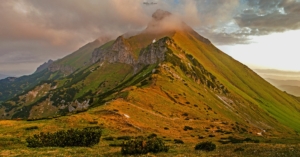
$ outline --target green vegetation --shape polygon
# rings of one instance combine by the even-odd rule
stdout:
[[[25,130],[34,130],[38,129],[38,126],[33,126],[29,127],[26,127]]]
[[[62,73],[58,72],[53,73],[49,71],[45,70],[41,71],[42,72],[31,74],[33,75],[24,76],[17,78],[8,78],[0,80],[0,86],[1,92],[0,97],[0,101],[4,101],[9,100],[16,101],[18,100],[18,96],[22,95],[26,93],[37,86],[44,83],[43,81],[52,80],[56,79],[62,76]]]
[[[195,150],[212,151],[216,149],[216,144],[215,144],[211,142],[207,141],[205,142],[198,143],[195,147]]]
[[[165,143],[160,138],[154,137],[149,138],[139,137],[139,138],[125,142],[124,142],[122,147],[121,152],[123,155],[131,155],[142,154],[146,154],[150,152],[154,153],[163,152],[167,152],[169,149],[169,147],[165,145]]]
[[[89,43],[80,48],[76,51],[65,57],[53,63],[59,66],[71,67],[72,69],[76,70],[83,67],[87,66],[90,61],[91,57],[92,57],[92,53],[96,48],[100,47],[103,43],[97,40],[94,41]]]
[[[85,128],[81,130],[77,129],[72,129],[65,131],[64,130],[55,132],[56,133],[46,133],[42,132],[39,134],[37,134],[32,137],[28,137],[26,140],[28,144],[28,147],[34,147],[32,148],[39,147],[56,147],[77,146],[81,146],[87,147],[92,146],[100,142],[101,132],[100,128]]]

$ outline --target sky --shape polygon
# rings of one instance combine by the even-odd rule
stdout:
[[[261,69],[275,69],[293,71],[300,71],[300,65],[298,59],[300,49],[298,45],[300,38],[300,0],[83,0],[8,0],[0,0],[0,74],[4,74],[12,76],[28,75],[34,72],[38,66],[50,59],[55,60],[63,57],[73,52],[87,43],[99,38],[105,37],[114,38],[127,32],[144,29],[151,18],[152,13],[159,9],[166,10],[177,16],[189,25],[201,35],[207,38],[220,49],[234,58],[252,68]]]

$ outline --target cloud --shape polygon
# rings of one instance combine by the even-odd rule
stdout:
[[[260,35],[289,30],[299,29],[300,15],[299,17],[300,7],[299,0],[224,0],[186,0],[179,1],[175,0],[67,0],[16,0],[12,1],[4,1],[0,3],[0,18],[1,22],[0,29],[0,73],[4,72],[4,65],[20,63],[32,63],[28,66],[22,66],[29,71],[34,71],[37,66],[50,59],[58,59],[76,50],[83,45],[94,40],[99,37],[104,36],[114,38],[127,32],[145,29],[151,18],[152,13],[158,9],[166,10],[179,17],[186,23],[216,44],[228,44],[247,43],[250,35]],[[12,66],[11,71],[19,71],[13,74],[18,75],[26,73],[20,73],[17,66]],[[150,2],[146,6],[145,2]]]
[[[300,9],[300,2],[296,0],[275,0],[271,1],[265,0],[248,0],[248,8],[244,9],[243,12],[235,17],[234,18],[240,27],[247,27],[252,30],[248,35],[264,35],[276,32],[281,32],[289,30],[295,30],[300,28],[300,15],[299,17]]]

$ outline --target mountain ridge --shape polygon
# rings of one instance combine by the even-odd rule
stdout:
[[[184,136],[188,139],[192,137],[186,133],[181,131],[180,127],[188,125],[194,128],[193,134],[197,131],[207,136],[211,134],[219,134],[216,130],[223,133],[227,132],[234,135],[239,134],[246,136],[254,136],[261,135],[274,137],[284,134],[293,135],[300,131],[300,104],[299,100],[277,89],[246,66],[219,50],[207,39],[198,34],[182,22],[175,19],[171,14],[158,11],[158,15],[154,14],[154,18],[146,29],[139,34],[126,38],[122,36],[103,44],[92,50],[88,48],[85,52],[84,62],[89,61],[87,65],[82,64],[77,70],[70,71],[70,74],[60,78],[42,82],[28,91],[3,103],[0,112],[3,119],[23,118],[32,120],[71,114],[87,110],[87,114],[99,114],[99,120],[103,121],[106,127],[112,130],[121,130],[135,133],[144,130],[156,131],[161,134],[176,137]],[[180,25],[173,27],[165,24],[173,20]],[[161,26],[163,27],[163,31],[154,31]],[[130,119],[121,117],[126,114]],[[81,56],[74,53],[69,56]],[[112,114],[118,111],[119,114]],[[171,130],[173,134],[169,135]]]
[[[10,76],[4,74],[0,74],[0,80],[3,79],[7,78],[8,77]]]

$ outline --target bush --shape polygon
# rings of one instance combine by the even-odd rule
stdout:
[[[118,139],[116,140],[129,140],[133,137],[129,136],[121,136],[116,138]]]
[[[147,137],[150,138],[154,138],[158,136],[154,133],[151,134]]]
[[[189,126],[184,126],[184,131],[191,130],[193,130],[193,128]]]
[[[180,139],[174,139],[175,144],[184,144],[184,142]]]
[[[227,138],[231,141],[231,143],[235,144],[238,143],[243,143],[244,141],[244,139],[242,139],[230,136],[230,137]]]
[[[80,147],[86,146],[84,147],[92,146],[100,142],[101,132],[100,128],[94,127],[92,128],[85,128],[81,130],[77,129],[72,129],[65,131],[64,130],[55,132],[53,133],[47,133],[41,132],[40,134],[36,134],[32,137],[28,137],[26,140],[28,144],[29,145],[26,146],[35,148],[36,147],[55,147],[76,146],[82,146]]]
[[[123,143],[112,143],[108,145],[111,147],[122,147],[123,145]]]
[[[114,141],[115,138],[111,136],[103,138],[103,140],[110,141]]]
[[[202,142],[198,144],[195,146],[195,150],[201,150],[208,151],[212,151],[216,149],[216,145],[214,143],[206,141],[207,142]]]
[[[244,151],[244,148],[239,147],[235,149],[234,148],[234,152],[239,152]]]
[[[38,126],[33,126],[25,128],[25,130],[33,130],[38,129]]]
[[[142,154],[146,154],[150,152],[154,153],[163,152],[167,152],[169,149],[162,140],[156,137],[151,138],[147,138],[141,137],[134,140],[129,140],[131,141],[124,142],[122,147],[121,152],[124,155],[129,155]]]

